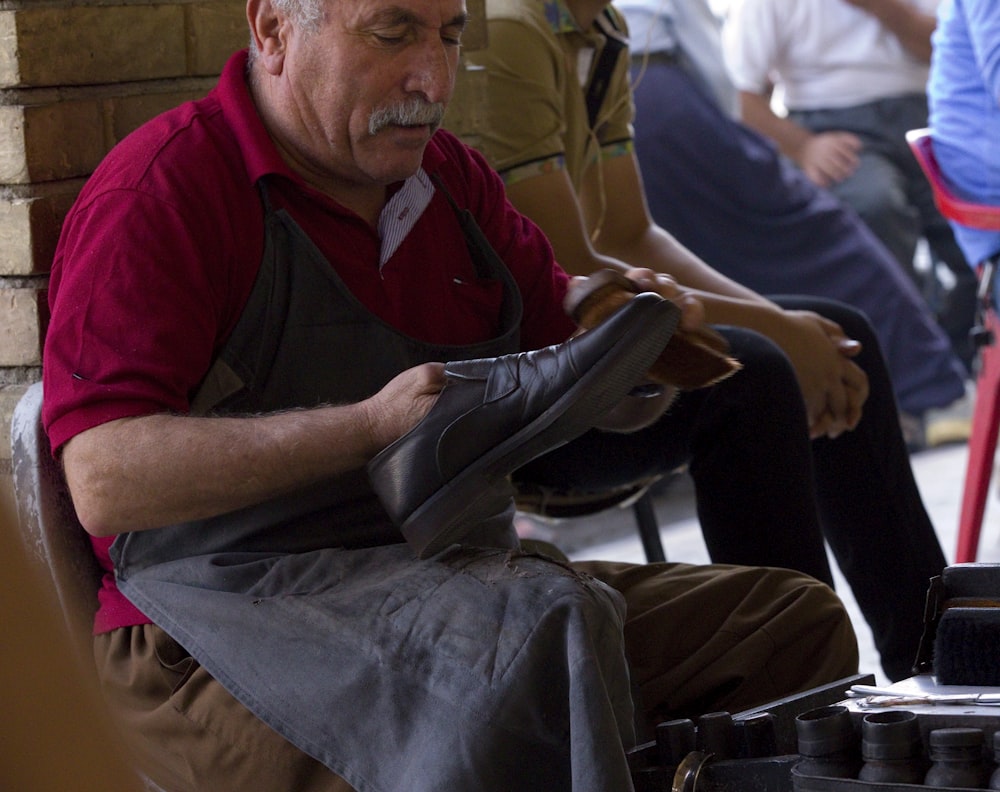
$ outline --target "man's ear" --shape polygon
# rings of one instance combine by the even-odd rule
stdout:
[[[258,60],[267,72],[273,74],[280,74],[282,68],[290,22],[285,15],[277,10],[271,0],[248,0],[246,9],[252,43],[258,50]]]

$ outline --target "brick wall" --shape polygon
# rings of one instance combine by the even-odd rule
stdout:
[[[181,102],[204,94],[213,85],[229,53],[246,45],[245,0],[95,0],[0,0],[0,500],[11,498],[9,426],[14,405],[29,384],[40,379],[42,342],[46,324],[46,290],[50,263],[62,219],[88,175],[117,141],[150,117]]]

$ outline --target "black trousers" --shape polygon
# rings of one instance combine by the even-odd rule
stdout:
[[[593,491],[687,464],[695,485],[697,512],[712,562],[793,568],[833,585],[824,543],[828,543],[873,633],[886,676],[894,680],[910,676],[922,628],[923,606],[929,578],[940,573],[947,563],[915,482],[901,432],[892,387],[872,326],[861,312],[843,304],[815,298],[779,297],[774,300],[787,308],[813,310],[839,323],[864,349],[855,360],[869,376],[870,392],[859,427],[834,439],[809,440],[804,404],[789,360],[775,344],[757,333],[740,328],[720,327],[745,368],[737,374],[711,388],[683,393],[659,423],[631,435],[593,431],[523,467],[514,477],[559,489]]]

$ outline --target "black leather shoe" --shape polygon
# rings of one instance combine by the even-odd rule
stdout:
[[[523,464],[587,431],[640,381],[668,342],[681,316],[676,305],[651,292],[636,295],[601,325],[562,344],[530,352],[446,364],[446,384],[431,410],[413,429],[374,457],[366,469],[381,503],[421,559],[430,557],[461,538],[484,499],[496,503],[498,487],[509,488],[505,477]]]

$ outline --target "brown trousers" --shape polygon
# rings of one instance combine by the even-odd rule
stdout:
[[[625,643],[638,696],[637,704],[648,726],[669,718],[722,710],[736,712],[856,673],[857,643],[848,617],[835,593],[825,585],[794,572],[770,568],[598,562],[577,562],[572,565],[618,589],[626,599]],[[144,772],[167,792],[245,792],[351,792],[351,785],[299,750],[251,714],[160,628],[148,626],[121,629],[95,637],[95,654],[103,687]]]

